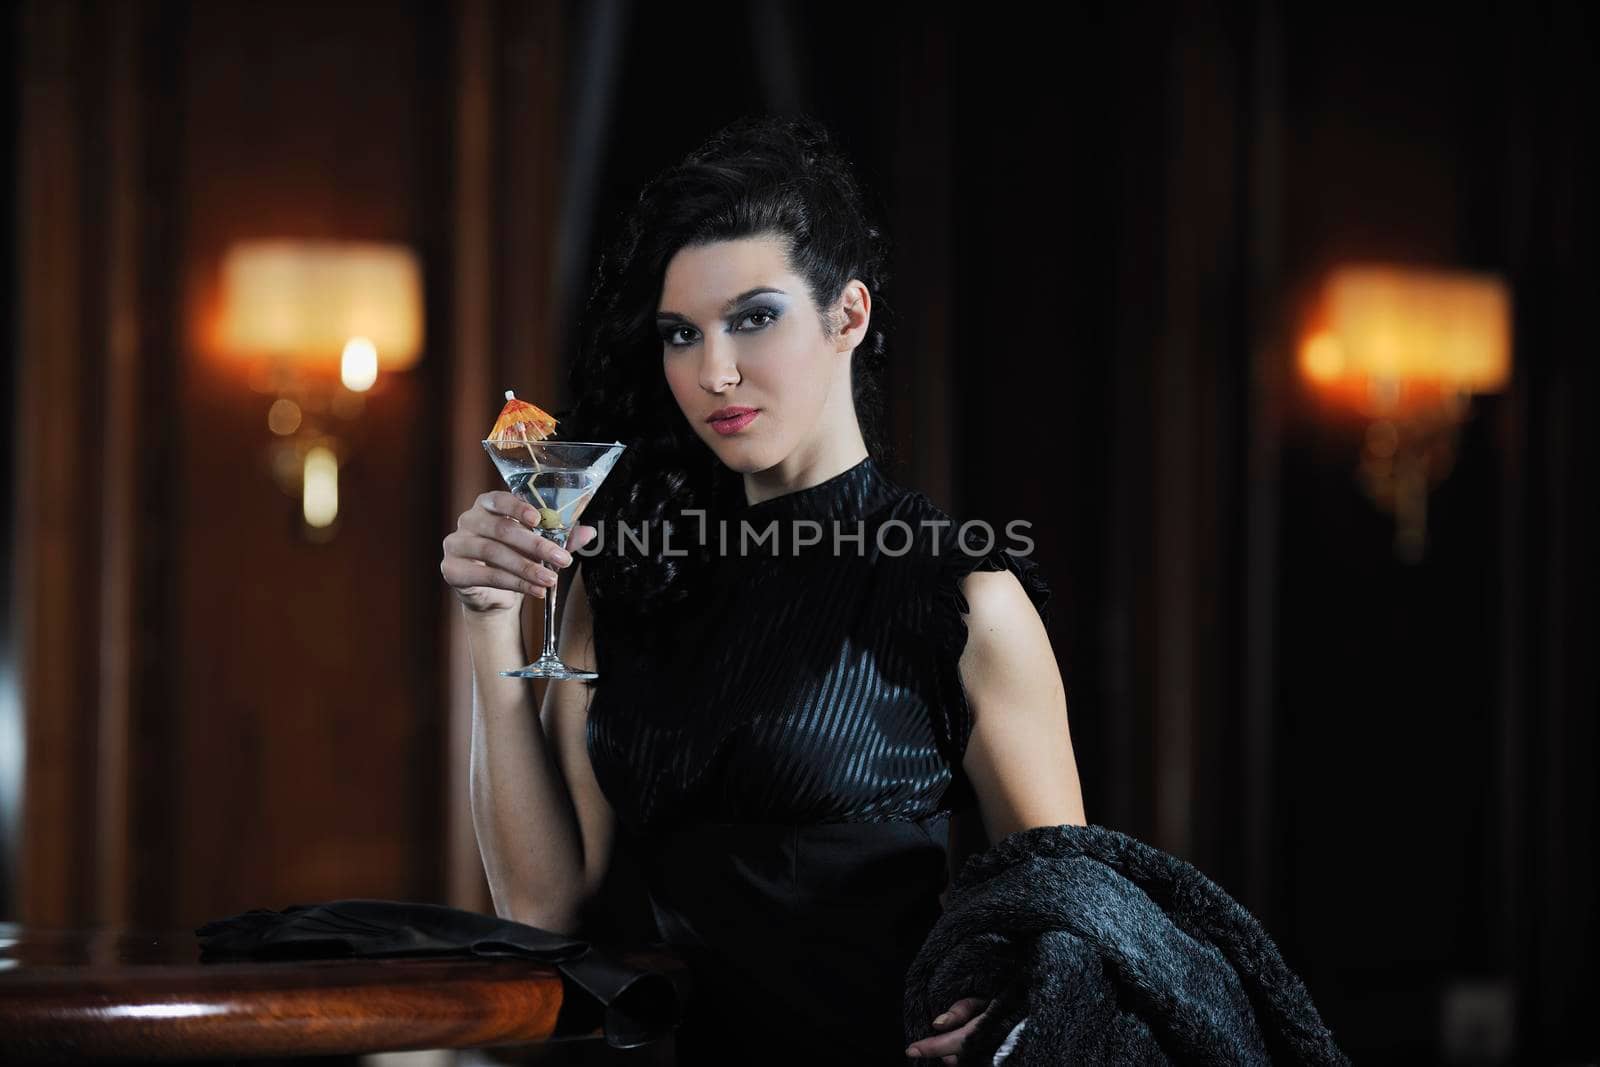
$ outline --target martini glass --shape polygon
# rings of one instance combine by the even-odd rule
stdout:
[[[486,441],[482,443],[512,493],[542,513],[536,532],[564,548],[582,513],[626,447],[619,442],[607,443],[564,441]],[[498,673],[508,677],[591,680],[598,677],[596,672],[569,667],[559,659],[556,618],[556,588],[550,587],[544,596],[544,632],[542,653],[536,661],[524,667]]]

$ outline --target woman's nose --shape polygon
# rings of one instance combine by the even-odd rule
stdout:
[[[700,370],[700,382],[703,388],[711,392],[717,392],[730,385],[739,383],[739,375],[731,343],[718,344],[708,337],[702,346],[702,362]]]

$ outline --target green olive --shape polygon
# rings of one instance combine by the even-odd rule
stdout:
[[[540,526],[541,529],[559,529],[563,525],[559,514],[556,510],[546,507],[539,509],[541,517]]]

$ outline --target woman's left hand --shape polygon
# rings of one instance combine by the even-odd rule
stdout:
[[[932,1037],[920,1038],[906,1049],[907,1057],[939,1057],[944,1065],[953,1067],[966,1037],[994,1002],[981,997],[966,997],[954,1003],[948,1011],[933,1020],[933,1027],[941,1032]]]

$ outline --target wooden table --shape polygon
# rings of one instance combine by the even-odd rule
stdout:
[[[0,922],[0,1063],[97,1060],[194,1060],[241,1057],[330,1056],[417,1049],[449,1049],[581,1039],[600,1040],[601,1005],[549,965],[515,959],[441,958],[199,963],[199,947],[193,933],[149,933],[106,928],[71,931],[36,930]],[[665,973],[678,985],[687,977],[682,962],[656,947],[616,953],[624,962]]]

